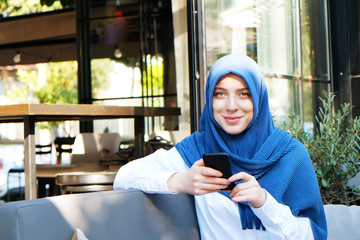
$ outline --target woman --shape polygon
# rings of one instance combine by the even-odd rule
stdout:
[[[136,188],[146,192],[169,193],[183,192],[195,195],[195,204],[202,239],[326,239],[327,231],[325,215],[312,163],[304,146],[289,134],[275,127],[269,107],[267,90],[258,65],[246,55],[231,54],[220,59],[211,67],[206,86],[206,102],[200,120],[200,132],[195,132],[168,151],[160,150],[142,159],[133,161],[120,169],[114,181],[114,189]],[[229,179],[221,178],[221,172],[204,166],[202,154],[215,152],[223,152],[228,153],[233,174]],[[223,191],[232,181],[237,185],[232,191]]]

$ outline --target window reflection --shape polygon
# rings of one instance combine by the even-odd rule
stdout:
[[[327,61],[326,57],[327,49],[327,42],[325,38],[326,27],[319,27],[322,23],[316,23],[315,15],[326,17],[324,6],[319,3],[315,4],[311,1],[281,0],[227,0],[223,1],[211,0],[205,0],[207,71],[210,67],[220,57],[230,53],[238,53],[245,54],[257,61],[261,68],[268,86],[271,109],[277,121],[285,121],[290,113],[305,115],[305,121],[309,121],[313,113],[309,113],[314,107],[311,99],[308,99],[309,95],[313,96],[318,85],[308,81],[309,79],[326,81],[328,77]],[[316,46],[312,43],[322,43]],[[304,90],[302,85],[305,80],[304,86]],[[299,8],[302,3],[302,9]]]
[[[177,105],[174,46],[172,12],[171,3],[165,0],[151,1],[125,0],[127,1],[94,1],[89,10],[89,23],[91,44],[90,48],[91,56],[91,70],[93,87],[92,100],[97,104],[107,104],[123,106],[141,106],[158,107],[169,106],[176,107]],[[162,130],[164,125],[167,131],[177,129],[177,120],[161,117],[148,120],[146,128],[150,132]],[[105,76],[102,82],[92,76]],[[95,87],[94,82],[101,83]],[[97,72],[103,72],[103,74],[94,74]]]
[[[0,88],[4,85],[0,98],[3,104],[9,104],[11,100],[4,101],[12,90],[14,85],[18,88],[16,97],[21,96],[20,102],[73,103],[78,102],[78,87],[82,86],[91,92],[90,97],[87,91],[85,99],[88,103],[124,106],[177,107],[177,88],[175,71],[174,40],[171,1],[164,0],[150,1],[129,0],[113,1],[106,1],[94,0],[76,2],[87,3],[88,8],[74,8],[75,1],[43,0],[35,0],[21,1],[22,9],[17,5],[17,1],[6,1],[11,7],[1,5],[5,1],[0,1],[0,21],[2,25],[1,43]],[[146,120],[146,130],[148,134],[165,130],[176,130],[178,126],[177,117],[159,117]],[[131,119],[130,123],[95,121],[95,132],[103,132],[104,129],[119,132],[123,135],[133,135]],[[83,78],[78,79],[77,52],[77,47],[90,55],[90,66],[86,70],[87,75]],[[86,34],[82,32],[81,39],[77,37],[78,29],[76,25],[80,22],[86,24]],[[23,77],[17,74],[22,67],[31,74],[31,78],[27,75]],[[77,19],[77,11],[87,12],[86,17]],[[47,82],[56,83],[57,78],[61,82],[61,86],[55,87]],[[88,64],[88,54],[82,58]],[[52,69],[54,73],[50,75],[44,73]],[[19,81],[26,78],[31,84]],[[55,70],[61,65],[59,75]],[[39,5],[49,2],[49,6]],[[60,4],[65,2],[69,3],[65,6]],[[48,14],[43,11],[54,11]],[[39,88],[44,85],[45,91]],[[90,85],[87,80],[92,80]],[[52,97],[49,101],[48,94]],[[89,75],[87,70],[92,71]]]
[[[0,1],[0,19],[2,18],[19,16],[38,13],[47,12],[58,10],[66,8],[73,7],[73,3],[71,4],[67,4],[63,6],[60,1],[46,0],[33,0],[17,1],[13,1],[9,0],[11,1]],[[65,1],[63,2],[67,2],[71,3],[71,1]]]

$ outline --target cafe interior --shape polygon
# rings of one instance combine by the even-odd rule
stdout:
[[[333,106],[336,111],[345,103],[351,103],[350,117],[360,116],[358,90],[360,86],[360,26],[360,0],[354,0],[171,0],[0,0],[0,239],[83,239],[124,239],[200,239],[193,198],[185,194],[150,194],[139,191],[112,190],[115,174],[123,165],[153,152],[160,148],[168,149],[199,128],[199,120],[204,101],[204,87],[211,65],[219,58],[230,53],[242,53],[252,58],[260,65],[268,90],[269,104],[276,125],[288,120],[291,114],[299,115],[305,131],[314,137],[317,126],[316,113],[322,103],[319,98],[325,90],[337,93]],[[351,239],[360,235],[357,225],[360,210],[339,204],[338,208],[327,208],[329,239]]]
[[[81,1],[58,2],[44,1],[40,12],[8,16],[9,12],[3,11],[0,21],[0,64],[2,96],[0,135],[0,144],[4,147],[2,159],[6,180],[2,192],[4,201],[31,199],[64,194],[108,190],[112,188],[112,184],[116,171],[129,160],[148,154],[158,148],[171,146],[184,136],[190,133],[190,113],[188,85],[187,52],[179,52],[175,65],[175,44],[179,50],[187,47],[186,31],[186,21],[173,21],[174,17],[180,19],[187,19],[186,12],[183,6],[166,1],[141,1],[133,0],[111,1]],[[31,75],[22,75],[18,72],[36,72],[37,76],[30,81]],[[6,160],[10,154],[16,155],[17,160]],[[48,97],[41,95],[41,88],[47,92]],[[15,92],[19,92],[13,98],[7,97]]]
[[[16,1],[8,0],[0,3],[0,196],[3,201],[35,198],[73,192],[63,190],[68,187],[64,177],[56,185],[56,176],[82,172],[113,173],[125,162],[148,154],[150,148],[157,144],[163,147],[171,146],[198,129],[198,121],[204,101],[203,92],[207,74],[213,62],[221,56],[233,52],[246,54],[256,60],[261,68],[269,91],[270,107],[277,123],[285,122],[289,114],[295,113],[301,116],[306,130],[313,134],[316,124],[315,113],[321,104],[319,98],[324,90],[336,92],[335,109],[345,102],[352,104],[351,115],[358,116],[360,103],[356,93],[359,86],[359,22],[358,5],[356,1],[346,4],[341,1],[290,1],[274,0],[275,4],[270,4],[266,1],[242,0],[175,1],[161,0],[84,0],[70,1],[58,0],[26,1],[21,5]],[[96,156],[95,163],[87,163],[89,157],[81,158],[81,154]],[[341,8],[350,13],[343,17]],[[105,177],[108,184],[111,180],[112,175]],[[74,178],[80,179],[88,177],[79,175]]]

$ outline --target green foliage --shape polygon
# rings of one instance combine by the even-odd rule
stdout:
[[[8,97],[12,99],[13,102],[20,103],[28,102],[31,103],[45,103],[56,104],[77,103],[77,63],[73,61],[71,62],[63,62],[47,64],[36,64],[37,68],[32,70],[17,70],[17,79],[22,83],[21,86],[13,86],[12,90],[8,93]]]
[[[57,63],[53,63],[50,68],[46,68],[46,79],[48,79],[45,85],[40,88],[36,89],[34,92],[35,97],[39,99],[40,103],[65,104],[67,103],[72,104],[77,103],[77,62],[59,62]]]
[[[9,98],[15,103],[38,103],[61,104],[73,104],[78,102],[77,83],[77,61],[68,61],[66,62],[61,62],[38,64],[35,65],[36,67],[30,70],[27,68],[17,70],[17,78],[20,84],[14,85],[11,90],[6,93]],[[91,65],[92,71],[92,93],[95,98],[100,90],[105,91],[109,88],[109,75],[114,69],[114,63],[109,59],[98,59],[92,61]]]
[[[92,95],[93,95],[95,99],[96,97],[101,90],[105,91],[109,89],[110,83],[109,79],[110,79],[109,73],[113,72],[115,67],[114,65],[114,61],[110,59],[92,59],[91,64],[91,76],[92,82],[91,80],[92,88]]]
[[[10,91],[6,92],[6,96],[14,103],[37,103],[60,104],[75,104],[78,102],[77,81],[77,61],[69,61],[65,62],[61,62],[37,64],[30,71],[27,66],[23,69],[17,69],[17,79],[20,84],[13,85]],[[94,98],[100,90],[106,91],[109,86],[109,73],[113,71],[114,67],[112,61],[109,59],[92,60],[92,88]],[[60,123],[56,122],[45,122],[40,124],[41,128],[55,127]]]
[[[35,69],[31,70],[17,70],[17,78],[21,84],[13,85],[11,91],[7,92],[7,96],[15,103],[37,103],[60,104],[70,104],[77,103],[78,98],[77,95],[77,62],[73,61],[68,62],[62,62],[47,64],[37,64]],[[47,128],[56,127],[60,122],[44,122],[37,125],[41,128]]]
[[[74,0],[40,0],[40,4],[43,5],[50,6],[48,7],[52,6],[55,2],[60,2],[63,7],[75,6],[74,5]]]
[[[50,5],[46,4],[41,4],[41,0],[28,0],[24,1],[14,0],[0,0],[0,13],[6,13],[6,16],[16,16],[28,14],[33,13],[43,12],[55,10],[63,8],[62,7],[60,3],[61,2],[56,2]]]
[[[146,67],[146,72],[144,69],[143,76],[143,94],[144,96],[153,95],[159,95],[163,94],[164,90],[164,70],[163,59],[160,57],[152,57],[154,58],[148,60],[148,63]]]
[[[289,122],[283,124],[282,129],[287,130],[297,139],[304,144],[310,155],[319,183],[320,190],[324,204],[353,204],[360,199],[360,186],[347,186],[348,181],[356,175],[360,170],[360,118],[349,119],[349,115],[352,107],[346,103],[336,113],[333,109],[332,105],[335,95],[331,93],[324,92],[324,99],[320,98],[322,105],[316,118],[318,125],[314,138],[309,133],[305,132],[299,116],[293,115],[289,115]]]

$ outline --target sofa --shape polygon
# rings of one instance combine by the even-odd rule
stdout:
[[[71,240],[76,229],[81,231],[88,239],[93,240],[129,239],[133,240],[144,239],[148,240],[177,239],[185,240],[200,239],[199,231],[194,206],[193,197],[186,194],[146,194],[137,190],[131,190],[123,191],[118,190],[100,192],[64,195],[53,197],[7,203],[0,207],[0,240],[39,240],[44,239],[61,240]],[[348,239],[360,239],[360,206],[325,205],[328,224],[329,240]]]
[[[129,239],[133,240],[140,239],[145,240],[177,239],[181,240],[188,239],[200,239],[194,207],[193,198],[185,194],[145,194],[136,190],[121,191],[120,190],[66,195],[7,203],[0,207],[0,240],[71,240],[75,229],[79,229],[90,240],[110,240]]]

